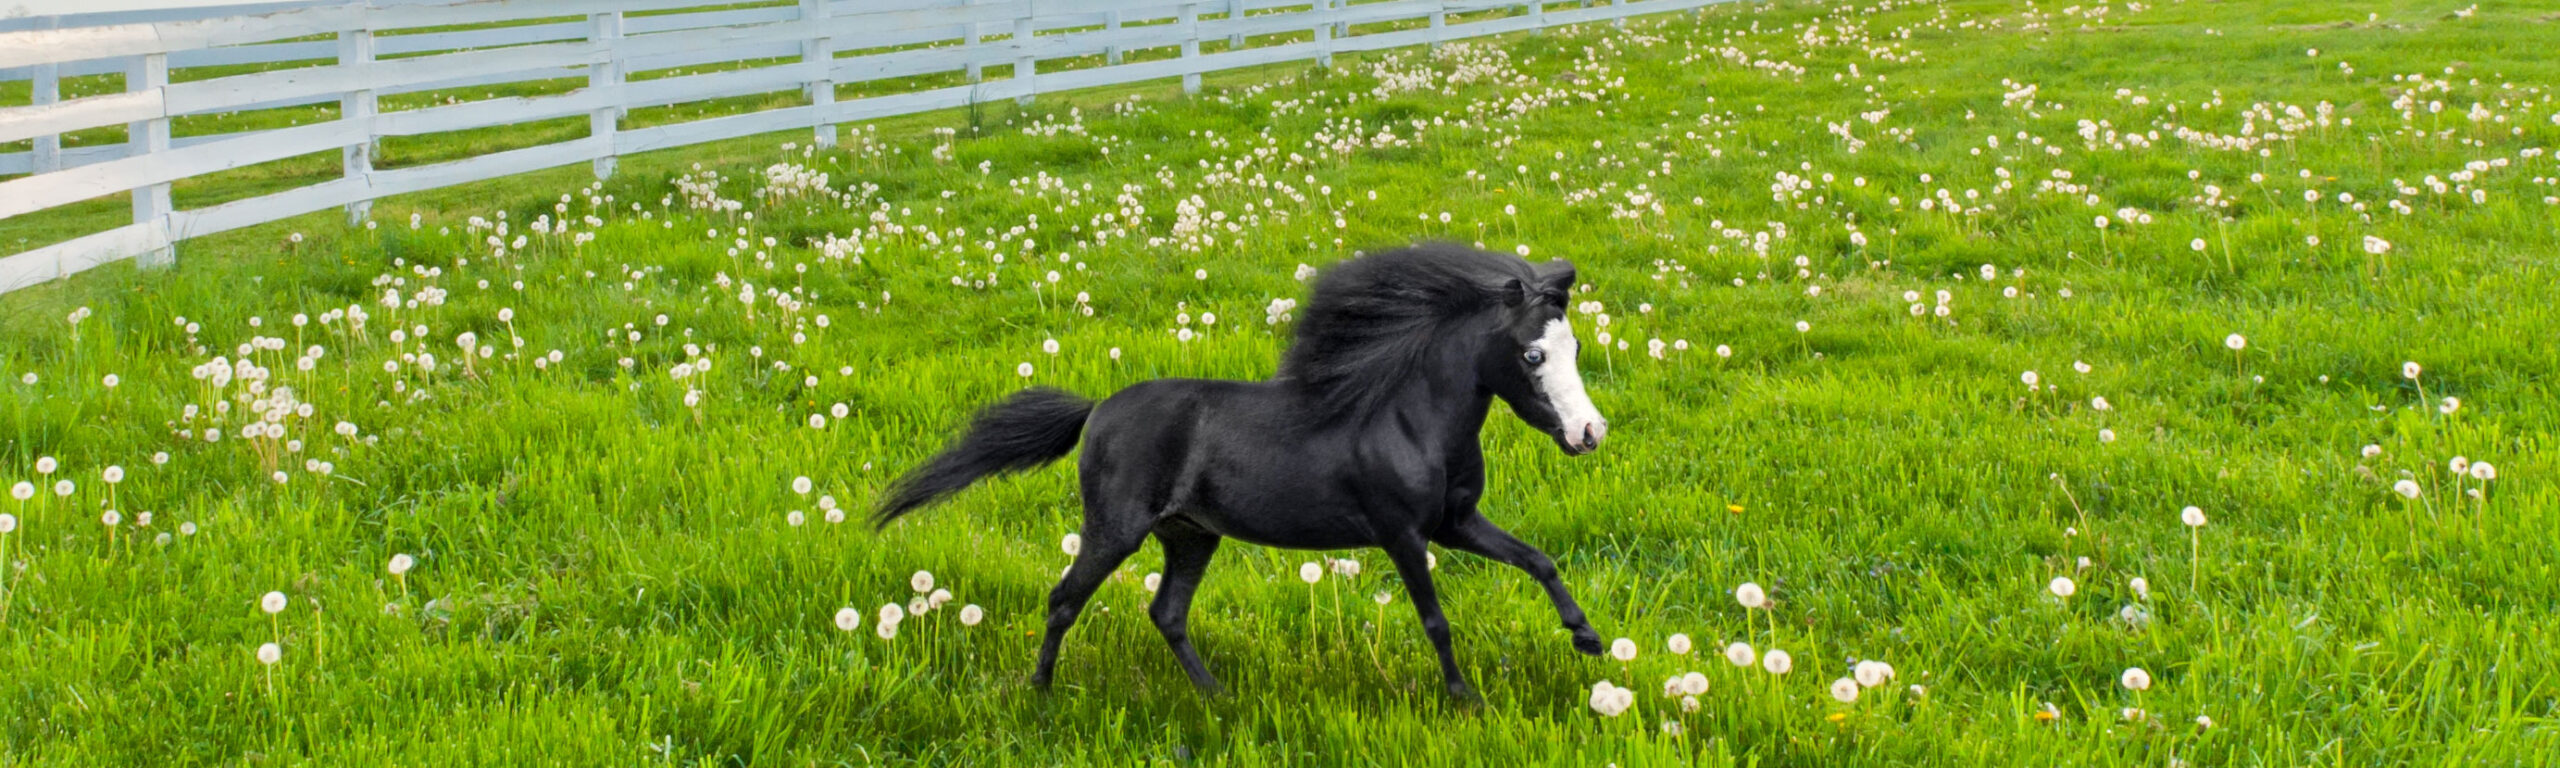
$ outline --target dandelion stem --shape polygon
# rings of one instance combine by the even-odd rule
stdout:
[[[7,575],[9,570],[7,552],[7,534],[0,532],[0,622],[5,622],[12,595],[7,586]]]
[[[2232,257],[2228,234],[2227,219],[2217,219],[2217,227],[2226,263],[2226,268],[2229,273],[2236,275],[2236,266]]]
[[[2190,599],[2196,599],[2200,594],[2198,588],[2200,569],[2200,533],[2198,528],[2190,526],[2191,548],[2190,589]]]
[[[1309,583],[1309,598],[1310,606],[1309,610],[1307,653],[1312,654],[1316,651],[1317,626],[1313,619],[1317,606],[1317,597],[1315,584]]]

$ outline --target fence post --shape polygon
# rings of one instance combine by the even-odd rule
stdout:
[[[978,60],[980,54],[975,48],[981,41],[980,25],[974,21],[964,22],[963,46],[969,50],[969,61],[965,70],[967,82],[977,83],[982,81],[982,67]],[[977,5],[977,0],[964,0],[962,6]]]
[[[1112,32],[1120,31],[1122,25],[1121,12],[1117,10],[1105,11],[1105,30]],[[1117,43],[1105,47],[1106,63],[1110,65],[1117,65],[1122,63],[1122,49]]]
[[[1609,0],[1615,15],[1613,26],[1622,29],[1626,27],[1628,23],[1627,18],[1624,14],[1624,0]]]
[[[369,176],[373,169],[371,158],[374,141],[374,121],[378,106],[376,95],[371,89],[358,89],[342,94],[340,119],[361,129],[362,136],[355,142],[342,147],[342,176],[360,188],[369,188]],[[375,39],[369,29],[359,28],[339,32],[338,67],[362,72],[370,69],[376,53]],[[366,197],[347,204],[346,209],[350,226],[357,226],[369,217],[372,201],[368,189]],[[354,7],[364,8],[370,3],[357,3]]]
[[[1018,106],[1030,106],[1037,89],[1036,74],[1036,63],[1031,46],[1035,38],[1034,24],[1037,7],[1032,4],[1026,4],[1023,13],[1014,23],[1012,43],[1017,53],[1013,76],[1021,80],[1024,91],[1015,99]]]
[[[1181,55],[1187,62],[1182,82],[1185,95],[1197,94],[1201,85],[1201,76],[1198,63],[1200,36],[1198,25],[1198,2],[1185,2],[1179,8],[1179,24],[1183,27],[1184,41],[1181,47]]]
[[[1545,7],[1547,0],[1533,0],[1527,4],[1527,12],[1533,18],[1532,35],[1543,35],[1548,25],[1545,14]]]
[[[39,107],[59,103],[59,64],[52,62],[33,65],[31,75],[32,105]],[[60,169],[60,136],[49,133],[34,137],[31,158],[31,172],[41,174]],[[57,25],[56,17],[49,17],[42,22],[42,28],[52,28]]]
[[[1330,12],[1334,0],[1315,0],[1312,12],[1318,22],[1313,30],[1313,37],[1318,53],[1317,62],[1320,67],[1330,69],[1334,64],[1331,43],[1332,24]]]
[[[1441,0],[1440,7],[1434,9],[1429,16],[1428,25],[1431,31],[1428,46],[1429,50],[1438,51],[1446,38],[1446,0]]]
[[[1246,16],[1246,0],[1229,0],[1227,18],[1228,25],[1232,31],[1228,39],[1228,50],[1232,51],[1243,48],[1245,44],[1245,38],[1240,23]]]
[[[806,84],[806,93],[815,114],[813,142],[820,148],[831,148],[837,144],[837,127],[832,118],[835,89],[831,74],[836,52],[835,42],[826,29],[831,13],[828,0],[800,0],[800,17],[810,29],[811,37],[801,43],[804,65],[813,70]]]
[[[590,79],[588,87],[591,92],[611,96],[610,102],[590,112],[590,136],[602,138],[606,146],[602,155],[593,160],[593,175],[599,179],[609,178],[615,171],[618,158],[618,121],[623,100],[620,89],[624,81],[623,62],[619,49],[619,41],[624,34],[622,13],[617,11],[591,14],[589,39],[599,47],[589,65]]]
[[[158,233],[152,240],[157,246],[134,257],[137,265],[144,268],[166,267],[174,263],[174,253],[169,244],[171,203],[170,184],[160,183],[136,188],[131,191],[131,204],[134,222],[154,230]],[[128,156],[165,153],[169,149],[170,126],[164,110],[163,116],[128,124]],[[155,53],[136,56],[126,75],[127,92],[141,92],[165,88],[168,83],[166,53]]]

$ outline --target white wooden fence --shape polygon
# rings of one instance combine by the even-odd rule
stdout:
[[[0,144],[32,142],[31,150],[0,153],[0,241],[25,214],[109,195],[131,195],[131,223],[0,258],[0,294],[131,257],[149,266],[169,263],[175,242],[340,206],[360,220],[374,199],[587,161],[602,178],[621,155],[793,129],[811,130],[820,146],[833,144],[836,124],[1089,87],[1178,77],[1193,91],[1205,72],[1309,59],[1330,66],[1332,55],[1702,7],[1729,0],[1118,0],[817,0],[706,8],[701,0],[292,0],[179,12],[0,19],[0,82],[23,80],[33,88],[30,104],[0,107]],[[392,170],[372,167],[376,141],[579,116],[590,118],[587,137]],[[186,210],[171,207],[171,182],[318,152],[335,147],[342,155],[343,175],[307,186]],[[281,128],[172,138],[172,118],[335,102],[336,118]],[[740,96],[800,93],[799,105],[637,128],[620,126],[627,110]],[[481,99],[392,111],[377,109],[384,95],[580,77],[586,86],[540,95]],[[967,83],[838,101],[838,86],[966,71]],[[122,92],[63,98],[62,78],[121,72]],[[61,134],[120,125],[128,130],[123,143],[65,148]],[[1098,65],[1038,72],[1040,61],[1098,56]],[[626,81],[628,73],[706,67],[723,70]],[[1180,53],[1136,62],[1122,56],[1148,48]],[[1013,77],[981,81],[982,67],[1007,65]],[[172,70],[225,68],[172,82]],[[1226,49],[1204,54],[1200,42],[1224,38]]]

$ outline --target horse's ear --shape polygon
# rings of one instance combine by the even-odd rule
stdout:
[[[1507,307],[1518,307],[1525,303],[1529,296],[1529,287],[1517,278],[1506,279],[1497,292],[1500,300]]]
[[[1535,268],[1542,289],[1553,294],[1569,296],[1576,282],[1577,273],[1573,264],[1563,259],[1557,259]]]

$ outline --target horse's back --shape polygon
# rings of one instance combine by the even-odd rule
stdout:
[[[1212,418],[1236,410],[1238,405],[1263,399],[1259,383],[1222,380],[1169,378],[1146,381],[1122,389],[1102,401],[1088,418],[1080,470],[1083,489],[1090,502],[1100,497],[1160,509],[1169,500],[1200,442]]]
[[[1358,520],[1359,501],[1344,494],[1344,477],[1357,471],[1358,455],[1345,442],[1354,432],[1323,428],[1310,418],[1318,411],[1284,383],[1166,378],[1131,386],[1105,400],[1089,419],[1080,479],[1089,513],[1098,507],[1112,516],[1143,516],[1149,525],[1170,515],[1215,533],[1267,545],[1306,548],[1337,548],[1375,544],[1369,527]]]

